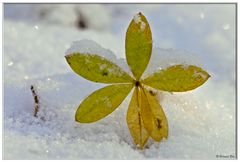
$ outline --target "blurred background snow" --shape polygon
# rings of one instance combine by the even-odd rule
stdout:
[[[236,10],[235,5],[231,4],[88,4],[4,4],[4,37],[3,41],[4,53],[3,57],[4,85],[4,159],[11,159],[215,159],[216,155],[235,156],[235,99],[236,34],[235,30]],[[103,85],[90,82],[74,74],[67,64],[64,57],[65,52],[70,46],[73,41],[85,39],[93,40],[103,47],[112,51],[121,62],[125,57],[124,48],[125,32],[133,16],[140,11],[147,17],[152,30],[154,47],[174,50],[168,53],[179,57],[185,54],[194,59],[196,64],[200,64],[210,73],[211,77],[203,86],[191,92],[170,94],[166,93],[158,93],[169,122],[169,139],[159,143],[149,142],[147,148],[143,151],[135,149],[126,125],[125,118],[129,96],[117,110],[106,118],[94,124],[81,124],[74,122],[75,109],[84,97]],[[41,107],[39,114],[44,120],[34,118],[32,114],[34,105],[30,89],[31,84],[35,85],[40,98]],[[155,50],[153,57],[158,58],[157,53],[165,50]],[[150,64],[162,63],[157,61]]]

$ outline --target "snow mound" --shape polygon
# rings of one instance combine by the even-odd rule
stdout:
[[[188,93],[177,93],[173,95],[166,92],[158,92],[159,100],[163,107],[169,123],[169,138],[159,143],[150,140],[146,149],[142,151],[136,149],[131,137],[125,121],[126,114],[131,95],[131,93],[126,99],[114,112],[105,118],[97,122],[89,124],[82,124],[74,121],[75,111],[82,100],[92,92],[104,86],[105,85],[90,82],[72,73],[63,74],[30,80],[21,84],[23,86],[14,86],[5,84],[4,111],[4,126],[5,130],[4,137],[4,151],[5,159],[166,159],[170,158],[183,159],[215,159],[217,154],[225,153],[234,154],[234,108],[234,100],[229,98],[234,92],[226,85],[209,82],[200,88]],[[40,107],[37,118],[33,117],[34,103],[30,88],[33,84],[39,97]],[[220,94],[214,90],[220,87],[225,89],[226,94]]]
[[[95,54],[100,55],[109,59],[110,60],[116,60],[116,56],[111,50],[103,48],[103,47],[94,41],[93,40],[89,40],[85,39],[85,40],[78,41],[74,41],[71,45],[71,47],[64,53],[67,55],[77,52],[81,53],[85,54],[83,53]]]
[[[91,40],[83,39],[85,40],[75,41],[71,44],[71,46],[65,53],[65,55],[68,55],[72,53],[78,52],[82,54],[95,54],[103,57],[116,64],[127,72],[130,74],[128,75],[132,75],[130,70],[125,60],[126,59],[121,58],[117,58],[115,54],[110,50],[102,47],[102,46],[95,42],[96,41]]]
[[[204,64],[201,61],[197,56],[197,55],[191,52],[185,50],[173,49],[168,49],[156,48],[157,47],[153,48],[151,57],[147,68],[143,74],[142,78],[146,77],[147,76],[160,69],[164,69],[170,66],[171,66],[179,64],[186,65],[193,65],[198,66],[204,68]],[[71,47],[66,50],[65,55],[68,55],[72,53],[78,52],[84,54],[96,54],[108,59],[109,60],[122,68],[131,75],[133,75],[132,74],[124,58],[117,58],[116,55],[111,50],[104,48],[96,42],[92,40],[84,39],[79,41],[74,41],[71,45]]]
[[[149,75],[158,70],[167,68],[167,67],[180,64],[185,65],[193,65],[201,67],[206,70],[204,65],[201,61],[197,56],[197,55],[193,53],[186,50],[178,49],[168,49],[156,48],[157,47],[153,48],[151,57],[147,68],[143,74],[142,78],[144,78]]]

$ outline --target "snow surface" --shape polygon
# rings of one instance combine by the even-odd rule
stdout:
[[[29,22],[38,22],[50,24],[54,24],[68,26],[73,26],[78,27],[78,22],[84,22],[85,27],[97,30],[102,30],[106,29],[109,25],[111,21],[111,19],[108,12],[106,11],[104,6],[97,4],[80,4],[82,5],[76,4],[17,4],[13,5],[9,4],[5,4],[5,8],[4,17],[19,20],[23,20]],[[101,19],[101,21],[97,20]]]
[[[26,11],[25,17],[16,21],[16,10],[5,10],[8,14],[4,21],[4,53],[3,57],[4,83],[4,118],[3,153],[4,159],[216,159],[216,155],[235,155],[235,100],[235,81],[234,24],[234,17],[231,6],[206,5],[202,6],[162,5],[102,5],[103,11],[110,12],[115,19],[110,31],[102,30],[79,30],[74,27],[37,21],[29,22],[30,17],[26,9],[33,10],[29,7],[13,6],[9,7],[17,8],[20,14]],[[156,69],[179,63],[199,65],[210,73],[211,77],[204,85],[192,91],[180,93],[157,92],[158,98],[164,109],[169,123],[169,138],[159,143],[150,140],[145,150],[139,150],[135,147],[126,124],[125,118],[131,94],[126,99],[113,113],[98,122],[90,124],[81,124],[74,121],[75,111],[80,102],[93,91],[105,86],[104,84],[90,82],[74,73],[70,68],[64,57],[66,51],[73,41],[79,40],[76,49],[92,50],[115,61],[127,71],[128,68],[124,59],[124,33],[115,33],[117,24],[119,31],[126,29],[132,16],[139,12],[139,8],[149,20],[153,33],[155,47],[153,50],[152,57],[144,75],[148,75]],[[34,86],[39,97],[40,109],[37,119],[33,116],[34,101],[30,88],[31,84]],[[168,17],[170,25],[156,29],[158,22],[167,24],[165,18],[158,15]],[[190,31],[193,35],[198,32],[199,39],[206,42],[193,42],[194,38],[189,35]],[[184,29],[185,43],[177,44],[182,38],[178,28]],[[188,50],[164,49],[172,44],[172,48],[182,47]],[[167,30],[171,30],[170,38],[165,39]],[[160,41],[156,39],[158,32],[162,32]],[[160,42],[162,48],[156,48]],[[94,20],[95,24],[100,21]],[[190,50],[195,52],[186,52]]]

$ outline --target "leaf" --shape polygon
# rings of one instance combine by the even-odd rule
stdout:
[[[94,122],[101,119],[109,114],[115,110],[122,102],[128,94],[132,88],[134,84],[114,84],[116,85],[111,85],[100,89],[94,92],[90,95],[81,103],[76,112],[75,116],[75,120],[81,123],[87,123]]]
[[[203,70],[199,67],[192,65],[187,65],[189,66],[183,65],[175,65],[166,69],[158,71],[159,72],[154,73],[142,81],[142,83],[143,83],[154,88],[161,90],[173,92],[182,92],[192,90],[198,87],[204,83],[210,76],[207,72]]]
[[[113,63],[103,57],[93,54],[88,54],[75,53],[65,56],[68,63],[73,70],[78,74],[83,77],[87,79],[95,82],[108,83],[131,83],[133,80],[127,73],[123,71],[120,67]]]
[[[144,129],[143,123],[140,112],[139,101],[140,100],[139,95],[138,88],[135,88],[133,95],[131,99],[127,113],[127,117],[126,118],[128,126],[129,129],[132,137],[135,143],[135,144],[140,146],[140,148],[143,148],[149,137],[149,135],[145,128]]]
[[[151,32],[150,27],[145,17],[142,13],[138,13],[131,22],[128,28],[126,35],[125,46],[127,62],[130,67],[132,72],[137,80],[139,80],[142,74],[146,68],[150,59],[152,50],[152,36]]]
[[[151,94],[146,90],[142,88],[140,93],[141,97],[141,103],[140,105],[142,117],[144,125],[144,126],[150,135],[154,140],[159,141],[163,138],[167,138],[168,136],[168,125],[166,117],[163,110],[161,106],[152,94]]]
[[[167,119],[163,110],[157,99],[152,94],[145,90],[144,89],[145,94],[147,97],[148,102],[154,118],[154,128],[152,132],[151,137],[157,141],[159,141],[163,138],[167,138],[168,136],[168,124]]]

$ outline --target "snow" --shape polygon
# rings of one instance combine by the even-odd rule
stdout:
[[[6,65],[11,66],[13,65],[13,64],[12,60],[11,62],[10,62]]]
[[[141,19],[141,17],[139,13],[135,15],[133,19],[136,24],[140,23],[140,30],[143,31],[144,31],[144,30],[146,26],[146,25]]]
[[[230,25],[229,24],[225,24],[221,27],[225,30],[229,30],[230,29]]]
[[[207,75],[206,75],[201,72],[194,71],[194,72],[193,76],[196,77],[200,76],[201,77],[204,79],[208,78],[207,77]]]
[[[190,66],[186,64],[182,64],[184,65],[182,66],[184,70],[187,70],[189,67]]]
[[[96,42],[92,40],[85,39],[78,41],[74,41],[71,45],[67,50],[65,53],[65,55],[70,55],[70,54],[78,52],[82,54],[89,54],[98,55],[107,59],[116,64],[127,72],[130,74],[128,75],[132,75],[125,60],[120,58],[117,58],[115,54],[110,50],[103,47]],[[104,65],[99,65],[101,66],[100,68],[104,69]],[[110,71],[111,73],[111,69],[107,69]]]
[[[109,14],[102,5],[96,4],[80,4],[82,5],[76,4],[17,4],[13,5],[9,4],[5,4],[5,17],[10,18],[17,20],[21,20],[28,21],[33,23],[38,22],[50,24],[54,24],[68,26],[73,26],[79,28],[89,28],[97,30],[103,30],[108,27],[111,21]],[[82,25],[79,25],[81,21]],[[101,21],[97,20],[101,19]],[[37,30],[37,26],[36,27]]]
[[[100,70],[102,70],[106,69],[107,65],[105,64],[101,64],[100,66]]]
[[[67,55],[71,54],[72,53],[77,53],[75,52],[84,53],[95,54],[103,56],[111,60],[112,60],[116,59],[116,57],[111,50],[103,48],[99,44],[92,40],[81,40],[79,41],[74,41],[71,45],[71,47],[64,53]]]
[[[137,25],[140,21],[141,23],[141,18],[139,14],[136,14],[134,17],[134,21]]]
[[[100,18],[111,13],[108,19],[112,19],[114,23],[110,25],[109,30],[91,27],[84,30],[80,30],[73,26],[62,23],[57,24],[46,21],[49,19],[39,20],[40,11],[44,10],[50,14],[49,7],[34,5],[32,9],[30,4],[7,4],[4,9],[5,18],[3,32],[4,40],[3,67],[4,77],[3,84],[4,88],[3,153],[3,159],[227,159],[225,158],[217,158],[216,155],[235,155],[235,124],[236,116],[235,101],[235,69],[234,16],[232,7],[228,5],[207,5],[201,6],[189,5],[185,6],[179,5],[104,5],[94,10],[88,4],[88,11],[91,18],[95,14],[99,19],[95,20],[87,18],[94,23],[101,23]],[[111,59],[129,71],[125,61],[124,46],[125,34],[130,18],[140,10],[148,19],[151,26],[154,40],[154,46],[152,56],[144,77],[160,68],[165,68],[173,64],[196,65],[201,67],[210,73],[211,77],[207,82],[200,87],[192,91],[181,93],[155,92],[167,116],[169,127],[169,138],[158,143],[150,140],[145,150],[138,150],[132,140],[126,124],[126,114],[132,92],[127,97],[121,105],[110,115],[96,123],[84,124],[77,123],[74,118],[77,107],[86,96],[106,85],[88,81],[74,73],[66,62],[64,56],[67,49],[85,50],[87,52],[96,52],[100,55]],[[31,90],[31,84],[35,87],[39,100],[39,106],[38,118],[33,116],[34,108],[34,100]],[[70,48],[72,41],[81,40],[76,43],[74,48]],[[177,15],[181,18],[183,23],[179,24],[176,20]],[[229,29],[223,29],[223,24],[229,24]],[[199,18],[199,13],[204,13],[204,19]],[[74,19],[74,16],[69,14],[69,19]],[[175,49],[164,49],[170,47]]]
[[[141,25],[140,28],[142,32],[145,28],[146,26],[147,25],[143,22],[141,22]]]
[[[198,58],[197,54],[190,52],[186,50],[177,49],[166,49],[158,48],[154,47],[152,51],[152,55],[149,62],[148,66],[142,77],[143,78],[144,78],[156,71],[158,71],[161,69],[165,69],[170,66],[181,64],[182,64],[186,69],[188,65],[193,65],[201,67],[204,69],[206,69],[206,68],[199,57]]]
[[[112,105],[109,98],[107,97],[106,97],[102,99],[104,100],[103,101],[106,103],[107,107],[111,108],[112,106]]]

